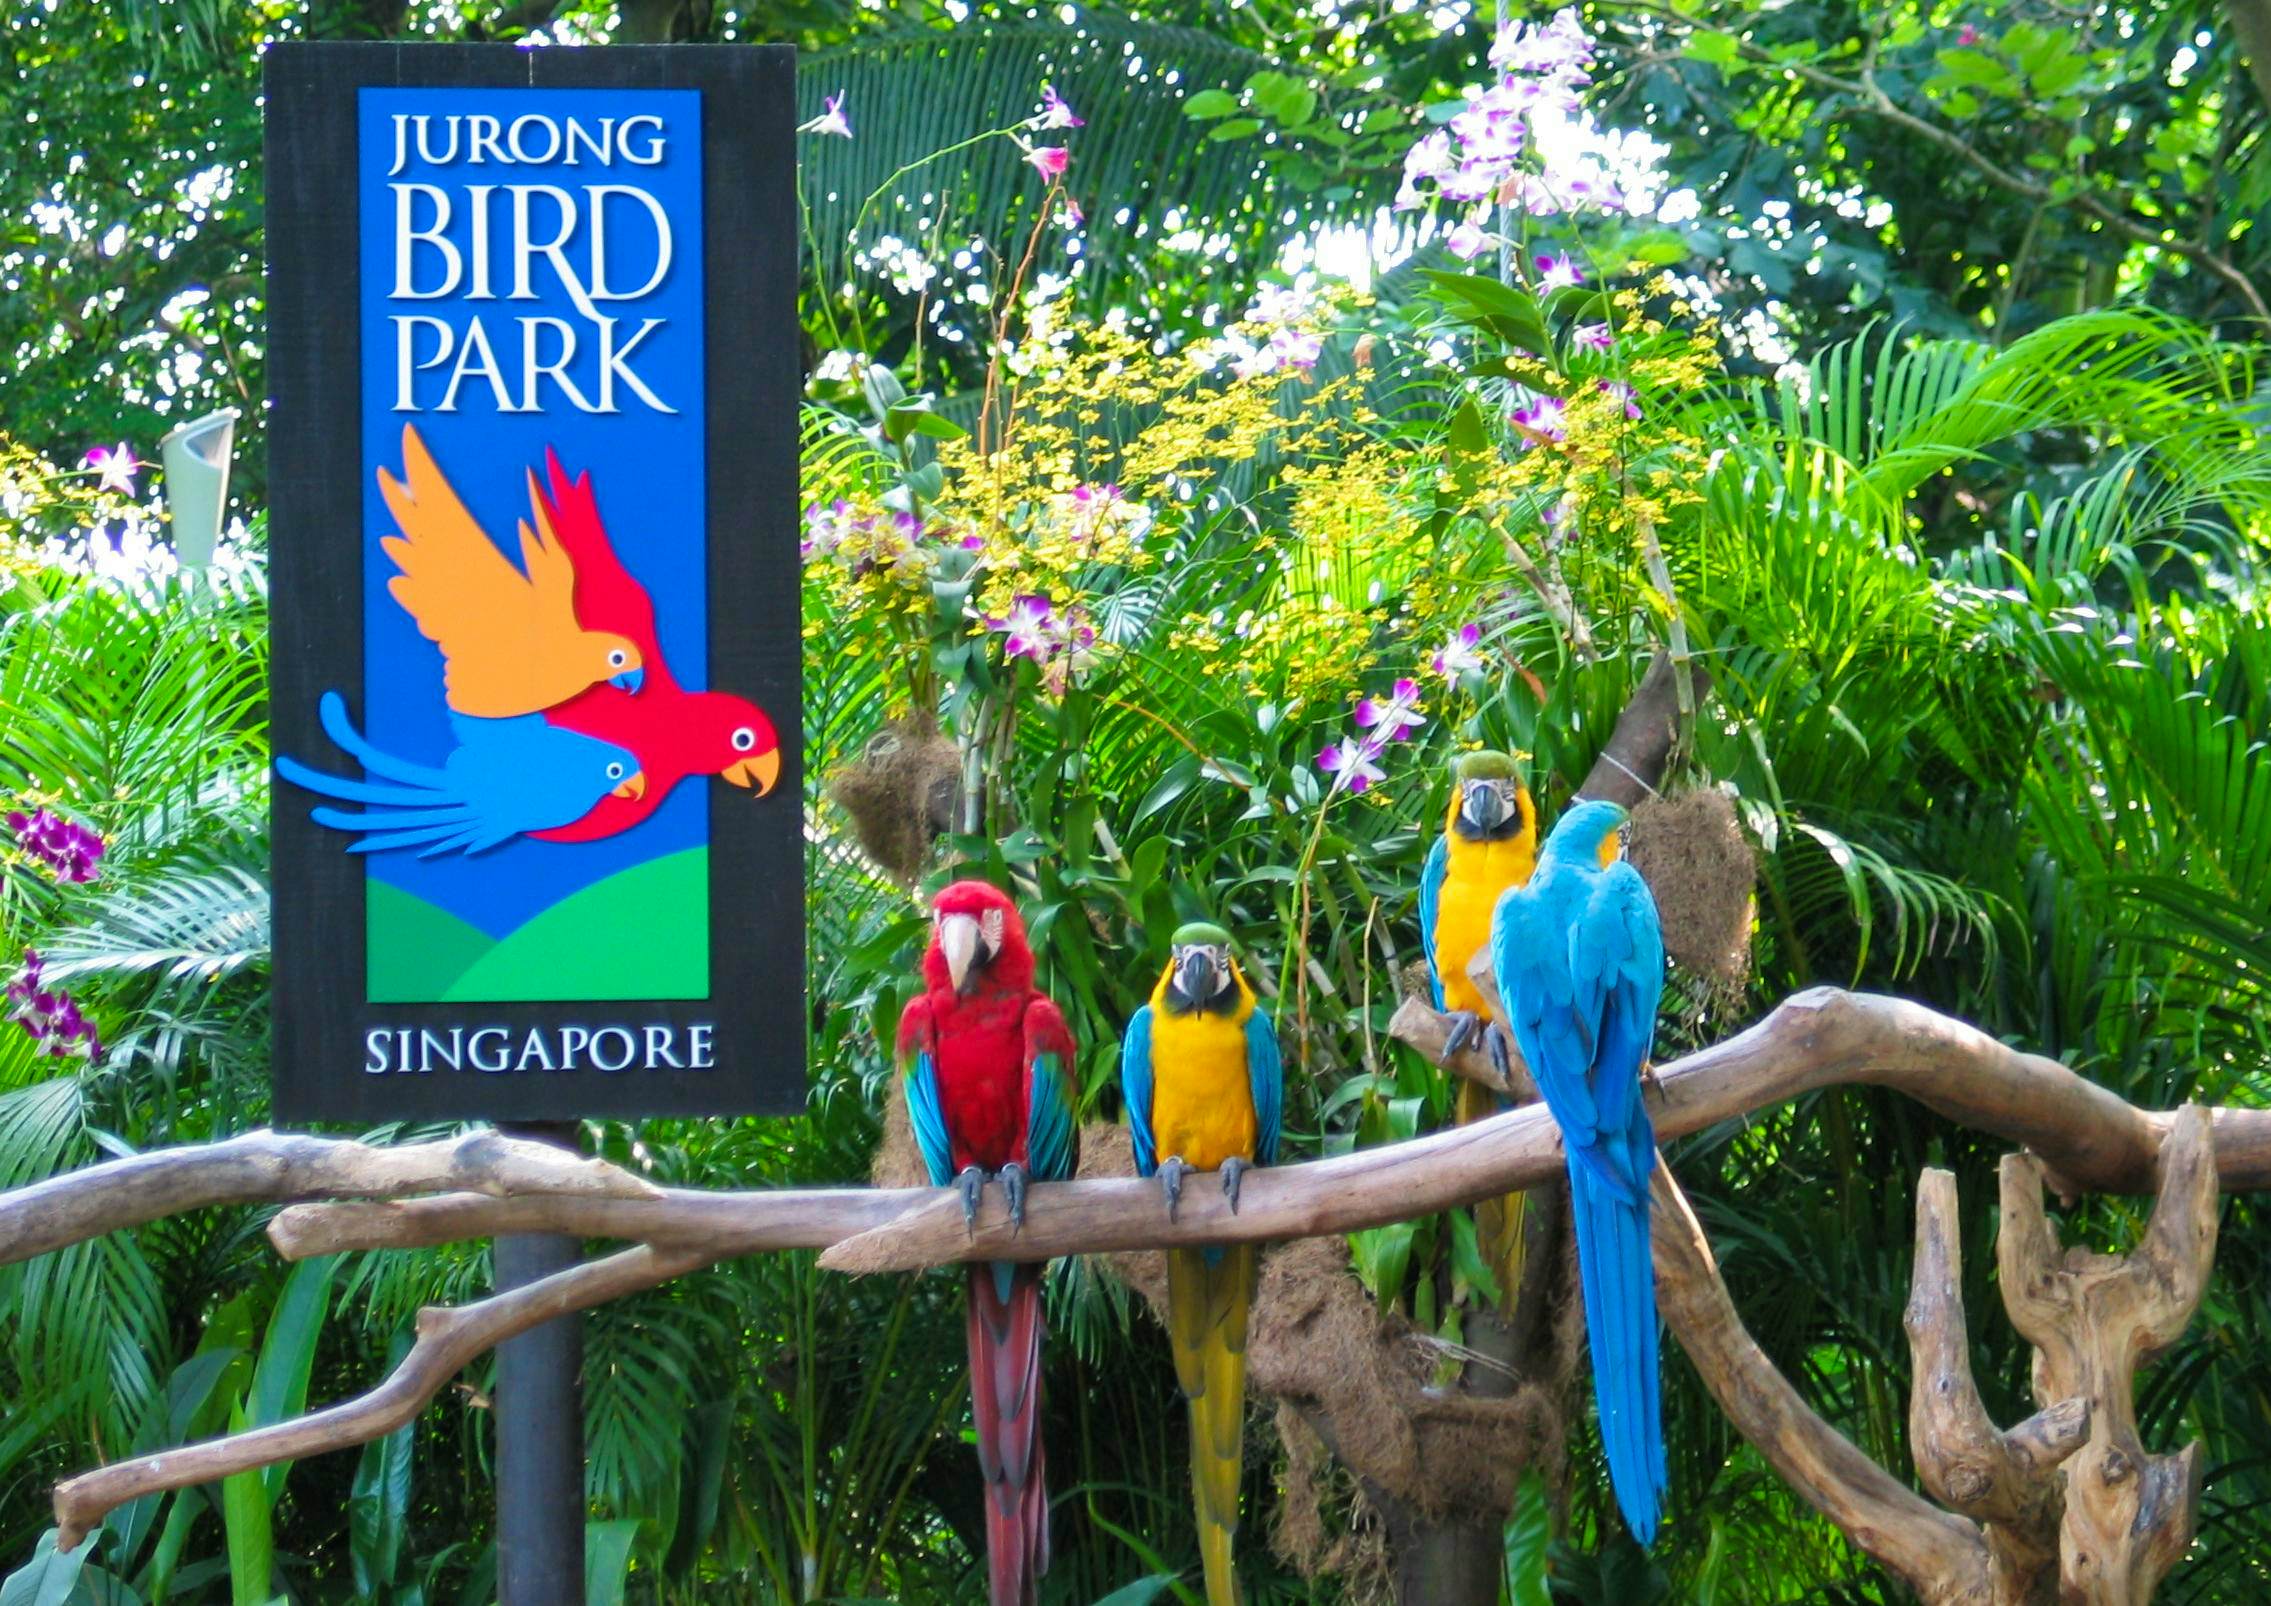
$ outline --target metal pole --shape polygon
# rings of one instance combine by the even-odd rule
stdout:
[[[584,1606],[585,1518],[581,1316],[572,1314],[548,1322],[499,1345],[497,1397],[498,1606]],[[579,1262],[581,1240],[556,1233],[499,1236],[494,1242],[494,1283],[498,1291],[523,1285]],[[576,1123],[534,1123],[504,1127],[511,1135],[577,1147]]]

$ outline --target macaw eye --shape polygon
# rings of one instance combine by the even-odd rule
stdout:
[[[1002,945],[1005,929],[1005,919],[1003,911],[998,908],[989,908],[981,916],[981,930],[984,940],[989,951],[998,951]]]
[[[735,750],[746,752],[754,748],[756,740],[754,729],[747,727],[736,728],[731,737],[731,742]]]
[[[608,662],[610,667],[620,669],[626,666],[628,655],[623,649],[615,649],[608,654]]]
[[[606,768],[606,777],[610,780],[619,780],[624,776],[625,770],[623,764],[619,762],[611,762]]]

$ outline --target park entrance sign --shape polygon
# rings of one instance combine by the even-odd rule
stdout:
[[[267,64],[273,618],[275,1107],[280,1120],[501,1119],[778,1112],[803,1098],[803,852],[800,814],[793,52],[764,47],[571,49],[304,43],[276,48]]]

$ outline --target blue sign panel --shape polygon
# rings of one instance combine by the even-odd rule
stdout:
[[[304,1113],[552,1115],[751,1108],[794,1101],[768,1031],[769,1093],[720,1068],[751,999],[801,981],[801,835],[797,814],[793,331],[750,350],[751,312],[793,313],[789,85],[774,51],[577,52],[308,45],[271,64],[272,243],[277,357],[275,554],[279,1041],[322,1056],[320,1072],[278,1064],[278,1105]],[[724,417],[768,436],[722,465],[713,453]],[[344,355],[347,374],[291,364],[293,340]],[[286,158],[275,138],[288,115],[346,133],[336,144],[301,128]],[[326,956],[305,965],[284,958],[284,927],[297,925]],[[718,185],[712,167],[774,173],[771,218],[766,185]],[[703,80],[754,74],[739,96],[712,93]]]

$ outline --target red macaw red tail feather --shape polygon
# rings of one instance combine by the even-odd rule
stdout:
[[[1208,1606],[1238,1606],[1232,1543],[1238,1525],[1249,1312],[1259,1263],[1255,1246],[1248,1244],[1209,1249],[1167,1251],[1169,1336],[1179,1381],[1189,1403],[1194,1494]]]
[[[1479,1202],[1474,1208],[1479,1253],[1499,1284],[1501,1310],[1512,1311],[1525,1266],[1526,1193],[1519,1190]],[[1459,1083],[1456,1118],[1460,1126],[1500,1113],[1502,1107],[1496,1094],[1476,1083],[1464,1080]]]
[[[1044,1332],[1039,1265],[974,1265],[968,1268],[966,1315],[975,1435],[987,1496],[986,1514],[991,1606],[1032,1606],[1050,1558],[1044,1448],[1041,1433],[1041,1354]]]

